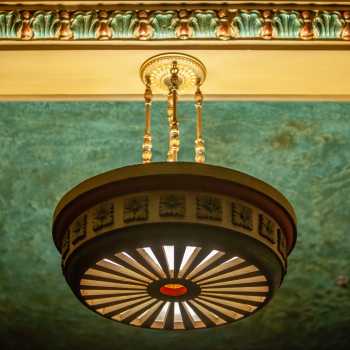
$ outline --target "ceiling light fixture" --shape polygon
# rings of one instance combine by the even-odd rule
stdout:
[[[296,238],[296,220],[292,206],[277,190],[257,179],[233,170],[204,164],[205,150],[202,132],[202,94],[200,88],[206,77],[205,65],[193,57],[176,53],[167,53],[150,58],[141,67],[141,79],[146,84],[145,99],[146,124],[142,156],[144,164],[130,166],[108,172],[86,180],[65,195],[55,210],[53,228],[54,241],[62,256],[62,265],[65,278],[79,300],[89,308],[105,317],[134,326],[158,329],[179,330],[205,328],[223,325],[247,317],[266,305],[280,285],[287,268],[287,257],[293,248]],[[168,92],[169,149],[166,163],[152,163],[151,111],[152,89],[162,89]],[[195,146],[195,163],[177,162],[180,147],[179,126],[177,115],[178,93],[195,89],[195,104],[197,119]]]

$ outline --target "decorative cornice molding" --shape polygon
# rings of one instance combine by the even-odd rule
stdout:
[[[126,5],[106,5],[106,1],[101,5],[85,5],[84,9],[60,6],[56,4],[48,5],[46,0],[45,5],[12,5],[13,9],[8,8],[9,4],[0,6],[0,46],[11,41],[20,44],[24,42],[40,42],[54,44],[58,42],[72,42],[76,43],[104,41],[125,43],[150,42],[159,45],[166,41],[177,41],[179,45],[185,41],[208,43],[227,41],[234,43],[236,41],[271,41],[281,45],[284,41],[293,42],[297,45],[302,41],[308,41],[315,44],[327,41],[329,43],[350,41],[350,6],[340,5],[336,8],[327,4],[321,4],[309,6],[295,4],[291,7],[284,4],[252,4],[246,7],[230,5],[212,5],[204,4],[196,6],[190,3],[186,5]]]

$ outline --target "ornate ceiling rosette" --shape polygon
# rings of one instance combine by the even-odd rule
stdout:
[[[34,44],[69,47],[73,44],[109,46],[114,45],[125,47],[129,45],[138,46],[151,45],[164,48],[169,42],[177,42],[179,46],[221,46],[225,48],[240,45],[263,45],[267,47],[309,45],[314,47],[327,45],[346,46],[350,38],[350,3],[346,1],[339,2],[323,1],[312,2],[298,1],[276,1],[271,2],[261,1],[226,1],[222,3],[215,1],[187,1],[178,3],[173,1],[145,1],[141,3],[129,0],[121,1],[25,1],[21,3],[9,0],[0,4],[0,45],[16,45],[26,47]]]

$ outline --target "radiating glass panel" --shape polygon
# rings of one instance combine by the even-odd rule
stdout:
[[[199,316],[197,314],[191,307],[187,302],[182,302],[182,304],[186,311],[188,316],[190,319],[194,328],[205,328],[206,326]]]
[[[174,329],[185,329],[185,327],[183,321],[180,307],[178,302],[175,302],[174,305]]]
[[[123,252],[115,254],[115,256],[126,262],[128,264],[138,270],[144,273],[154,279],[159,279],[158,277],[149,270],[142,265],[131,256],[127,253],[123,251]]]
[[[201,274],[192,279],[195,282],[200,281],[211,276],[212,275],[236,266],[244,262],[244,260],[238,257],[234,257],[224,262]]]
[[[217,250],[212,250],[198,265],[198,267],[205,263],[206,262],[211,258],[216,255],[219,251]]]
[[[116,304],[100,308],[96,309],[98,310],[95,310],[102,314],[105,314],[122,309],[122,308],[132,306],[141,302],[149,300],[151,298],[148,296],[144,297],[143,297],[136,300],[127,301],[122,303],[116,303]]]
[[[240,269],[238,269],[213,277],[203,280],[197,283],[202,284],[217,281],[227,278],[244,275],[250,273],[258,271],[258,269],[253,265],[251,265]]]
[[[198,254],[201,249],[202,248],[197,247],[187,246],[185,249],[185,251],[180,267],[178,274],[178,277],[180,278],[184,277],[183,276],[187,271],[189,267]]]
[[[156,302],[156,299],[153,299],[146,301],[139,305],[137,305],[131,308],[124,311],[119,314],[112,316],[112,320],[113,319],[120,321],[121,321],[143,309],[147,307]]]
[[[145,282],[151,282],[151,279],[140,274],[134,271],[115,262],[109,259],[104,259],[100,261],[99,260],[96,265],[116,272]]]
[[[147,247],[143,248],[141,248],[137,249],[138,252],[147,262],[162,278],[166,278],[166,275],[164,271],[157,258],[153,252],[151,248]]]
[[[174,257],[174,246],[163,246],[163,248],[165,255],[169,272],[171,278],[174,278]]]
[[[164,327],[168,313],[170,302],[166,302],[164,306],[162,308],[155,320],[151,326],[151,328],[164,328]]]
[[[190,279],[196,275],[201,271],[212,264],[213,263],[218,259],[224,255],[226,253],[215,250],[213,250],[193,269],[187,276],[187,278]]]
[[[193,300],[190,300],[189,303],[195,307],[216,325],[221,325],[226,323],[226,321],[221,318],[217,315],[203,306],[199,304]]]
[[[140,315],[130,322],[130,324],[137,326],[139,326],[143,325],[143,323],[147,321],[150,316],[165,302],[162,301],[160,301],[145,311]]]

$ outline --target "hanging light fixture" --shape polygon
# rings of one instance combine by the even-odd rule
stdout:
[[[150,58],[141,67],[141,78],[145,85],[145,108],[146,122],[142,155],[144,164],[125,167],[90,178],[68,192],[59,203],[54,213],[53,234],[55,243],[62,256],[62,267],[65,278],[78,299],[90,309],[108,318],[127,324],[146,328],[176,330],[208,328],[222,325],[245,318],[265,306],[281,284],[287,268],[287,257],[293,248],[296,240],[296,221],[293,208],[281,193],[259,180],[234,170],[205,164],[205,150],[202,132],[202,94],[200,88],[206,77],[205,65],[193,57],[176,53],[167,53]],[[195,90],[195,105],[197,122],[195,144],[195,163],[177,162],[180,145],[179,122],[177,116],[178,91]],[[168,162],[152,163],[151,109],[153,89],[164,89],[168,94],[169,147],[167,157]]]

